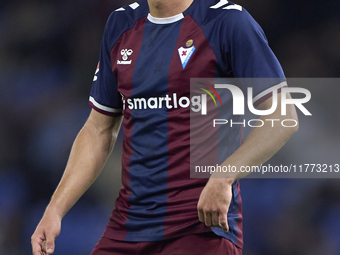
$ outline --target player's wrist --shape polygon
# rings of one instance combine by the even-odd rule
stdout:
[[[44,215],[44,217],[51,218],[55,218],[59,220],[60,222],[64,216],[64,215],[57,206],[49,205],[46,209]]]
[[[237,179],[233,177],[228,176],[224,176],[220,174],[212,174],[210,180],[211,181],[216,181],[221,182],[226,185],[232,185]]]

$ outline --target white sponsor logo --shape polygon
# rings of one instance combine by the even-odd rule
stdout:
[[[122,60],[117,60],[117,64],[126,65],[130,65],[132,62],[132,60],[128,60],[129,56],[131,56],[133,54],[133,50],[129,49],[130,50],[126,49],[122,49],[120,53],[121,53],[122,57]]]
[[[178,97],[177,93],[170,94],[172,95],[166,94],[165,96],[161,97],[139,98],[131,98],[123,99],[123,109],[125,109],[127,103],[127,108],[131,110],[154,109],[161,109],[165,107],[168,109],[177,108],[186,108],[191,106],[192,111],[199,112],[201,108],[200,96],[194,96],[190,98],[185,96]]]

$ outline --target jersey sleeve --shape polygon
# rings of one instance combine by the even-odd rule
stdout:
[[[114,45],[111,45],[110,38],[109,39],[111,26],[113,25],[109,25],[111,19],[111,15],[107,23],[105,28],[100,51],[99,62],[95,74],[90,94],[89,103],[93,109],[101,113],[111,116],[119,115],[122,114],[122,98],[118,90],[117,85],[117,81],[112,70],[110,52]]]
[[[245,9],[241,11],[235,10],[230,10],[230,15],[234,18],[228,19],[229,23],[227,34],[228,36],[228,50],[229,54],[228,59],[230,65],[233,73],[236,78],[248,78],[246,79],[242,79],[241,86],[245,94],[248,87],[252,87],[253,91],[254,105],[257,105],[261,102],[270,97],[273,90],[278,90],[287,85],[284,73],[278,60],[269,46],[267,39],[262,29],[259,25]]]

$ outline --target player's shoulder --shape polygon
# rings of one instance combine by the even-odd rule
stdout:
[[[147,2],[147,0],[140,0],[129,5],[121,7],[112,12],[108,20],[108,23],[114,23],[114,25],[118,26],[129,25],[133,24],[138,20],[148,15],[149,9]]]
[[[147,16],[149,9],[147,2],[147,0],[140,0],[129,5],[121,7],[113,11],[110,15],[107,21],[105,29],[106,36],[112,37],[116,37],[120,35],[126,31],[130,29],[135,25],[137,21]]]
[[[242,6],[230,1],[226,0],[197,0],[195,8],[191,14],[194,18],[196,20],[200,23],[204,24],[211,23],[219,24],[230,27],[241,24],[246,23],[254,23],[255,21],[246,9]]]

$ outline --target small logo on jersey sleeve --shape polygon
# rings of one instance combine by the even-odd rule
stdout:
[[[195,46],[193,44],[193,40],[191,39],[186,42],[186,48],[182,47],[181,46],[178,50],[179,55],[182,65],[182,66],[184,70],[186,66],[191,57],[195,50]]]
[[[128,60],[129,56],[131,56],[133,54],[133,50],[131,49],[127,50],[129,49],[122,49],[120,53],[122,56],[122,60],[117,60],[117,64],[126,65],[130,65],[132,62],[132,60]]]
[[[96,81],[98,79],[97,75],[99,71],[100,62],[99,61],[95,72],[95,74],[93,80],[94,81]]]

